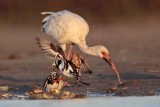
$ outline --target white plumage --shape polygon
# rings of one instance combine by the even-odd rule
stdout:
[[[55,39],[58,43],[63,44],[70,44],[75,43],[73,44],[78,44],[85,40],[86,37],[89,31],[89,27],[86,21],[81,17],[77,15],[66,10],[58,12],[44,12],[41,14],[52,14],[43,19],[42,23],[44,23],[42,27],[43,30],[49,35]],[[54,38],[53,36],[54,34]],[[77,38],[78,37],[80,38]]]

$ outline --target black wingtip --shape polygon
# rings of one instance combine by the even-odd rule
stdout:
[[[41,38],[37,37],[36,38],[37,43],[39,43],[40,39]]]
[[[89,66],[86,62],[84,62],[82,67],[83,69],[82,73],[83,72],[85,74],[92,74],[93,73]]]
[[[36,37],[36,40],[39,41],[40,40],[39,37]]]
[[[42,24],[42,26],[47,22],[45,21],[43,21]]]
[[[90,70],[86,71],[86,72],[90,74],[94,73]]]
[[[83,74],[92,74],[93,73],[92,70],[88,69],[89,70],[83,70]]]

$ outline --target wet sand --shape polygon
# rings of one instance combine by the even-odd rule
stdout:
[[[108,65],[103,61],[101,59],[83,54],[77,47],[74,48],[80,55],[84,57],[93,70],[93,74],[82,74],[82,80],[86,82],[90,83],[90,86],[80,85],[73,87],[66,87],[62,90],[66,90],[78,93],[93,94],[91,93],[108,94],[112,94],[116,96],[146,96],[159,95],[160,91],[160,42],[159,44],[160,36],[160,22],[152,20],[146,20],[148,21],[126,22],[120,22],[109,24],[90,25],[90,32],[87,38],[88,45],[91,46],[99,44],[106,46],[109,49],[111,57],[117,67],[123,82],[127,83],[117,89],[111,90],[115,87],[117,80],[114,74]],[[45,79],[51,72],[51,68],[52,60],[46,57],[40,50],[36,43],[35,37],[40,37],[49,39],[44,33],[40,31],[40,27],[32,27],[4,25],[0,25],[1,26],[0,35],[0,87],[5,85],[9,86],[18,87],[20,90],[13,93],[23,94],[27,91],[39,87],[43,89],[42,85]]]

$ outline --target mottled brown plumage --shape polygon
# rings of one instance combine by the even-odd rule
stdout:
[[[75,65],[79,70],[80,73],[81,69],[83,69],[83,72],[86,73],[92,73],[92,71],[91,71],[89,66],[81,56],[75,52],[72,52],[72,55],[71,60],[74,65],[75,63]]]

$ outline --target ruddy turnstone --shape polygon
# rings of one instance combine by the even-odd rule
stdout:
[[[72,61],[69,61],[67,60],[64,66],[64,61],[62,59],[58,59],[60,60],[55,61],[52,66],[55,66],[59,71],[63,71],[59,73],[61,73],[61,77],[65,80],[65,86],[73,86],[77,84],[78,82],[85,85],[89,85],[89,83],[87,83],[81,80],[80,77],[81,75],[80,68],[74,65],[76,64],[72,63]]]
[[[58,75],[56,69],[53,65],[52,69],[53,67],[53,73],[52,71],[51,75],[48,76],[43,85],[45,88],[47,92],[61,93],[60,92],[63,86],[64,82],[63,78],[61,78],[59,74]]]
[[[67,55],[67,59],[69,60],[74,45],[78,46],[81,49],[83,53],[101,58],[102,59],[107,62],[117,77],[118,83],[121,84],[122,84],[121,78],[118,71],[116,67],[112,61],[109,54],[109,50],[104,46],[100,45],[89,47],[86,42],[86,38],[88,34],[89,30],[89,27],[87,23],[82,17],[75,13],[73,13],[67,10],[61,10],[63,11],[53,12],[43,12],[40,14],[45,15],[49,14],[42,20],[42,31],[43,31],[48,35],[52,37],[56,42],[60,44],[64,51],[66,52],[66,45],[69,45],[70,47],[69,51]]]
[[[61,77],[65,79],[64,80],[70,83],[74,84],[78,83],[76,82],[79,81],[80,77],[80,72],[77,70],[79,70],[78,67],[75,66],[72,62],[67,60],[65,61],[61,59],[59,59],[55,61],[52,65],[53,66],[55,66],[60,73]]]

